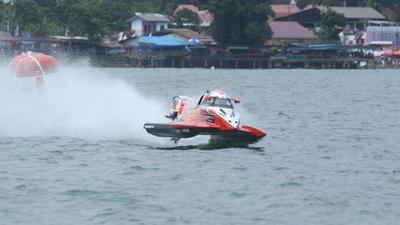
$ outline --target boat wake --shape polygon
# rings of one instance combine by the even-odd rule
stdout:
[[[143,96],[130,84],[121,79],[111,78],[104,75],[98,70],[87,68],[63,68],[57,73],[46,76],[44,85],[38,88],[33,79],[27,78],[14,78],[7,69],[0,69],[0,136],[12,136],[16,137],[27,136],[65,136],[99,138],[147,138],[146,134],[141,125],[150,118],[159,120],[164,111],[156,101]]]

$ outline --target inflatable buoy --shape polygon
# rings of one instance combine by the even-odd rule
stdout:
[[[34,77],[36,81],[37,86],[43,86],[44,82],[43,76],[46,74],[56,72],[58,67],[56,58],[51,56],[39,53],[31,52],[27,52],[13,58],[11,65],[11,69],[14,75],[19,78]]]
[[[55,72],[57,69],[57,61],[54,57],[47,55],[39,53],[31,52],[27,52],[15,57],[11,63],[11,68],[16,77],[33,77],[42,76],[49,73]]]

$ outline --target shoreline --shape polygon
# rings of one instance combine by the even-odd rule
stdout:
[[[233,70],[252,69],[264,70],[277,69],[300,69],[323,70],[327,69],[331,70],[356,69],[400,69],[400,64],[383,64],[379,63],[375,60],[359,58],[349,58],[339,59],[335,58],[293,59],[288,59],[284,57],[280,57],[265,59],[251,59],[247,58],[243,59],[230,58],[220,59],[212,59],[184,58],[168,59],[161,60],[151,59],[134,59],[124,56],[119,55],[117,56],[89,56],[61,57],[58,64],[64,66],[68,65],[85,66],[100,68],[156,68],[160,69],[164,68],[169,69],[229,69]],[[8,68],[12,58],[4,56],[0,62],[0,67]]]
[[[258,58],[192,58],[188,57],[180,58],[169,58],[165,59],[147,58],[131,58],[124,56],[91,56],[89,64],[96,67],[123,68],[175,68],[194,69],[198,68],[209,69],[290,69],[371,69],[400,69],[400,64],[383,64],[374,59],[358,58],[322,58],[300,59],[291,59],[284,57]]]

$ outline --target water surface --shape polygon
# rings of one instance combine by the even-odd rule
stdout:
[[[64,68],[59,74],[47,77],[44,90],[19,89],[18,80],[9,81],[7,69],[1,69],[0,118],[0,224],[241,224],[397,224],[400,219],[400,119],[400,78],[398,70],[238,70],[170,69],[84,69]],[[230,95],[241,99],[242,124],[253,125],[267,131],[268,135],[263,141],[248,148],[215,147],[207,145],[207,138],[203,137],[182,141],[175,145],[167,139],[160,140],[149,136],[141,127],[144,122],[162,121],[162,113],[167,113],[169,100],[176,95],[197,96],[212,88],[222,88]]]

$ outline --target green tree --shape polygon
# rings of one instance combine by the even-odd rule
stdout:
[[[257,45],[264,44],[266,40],[272,36],[272,32],[267,22],[268,15],[273,15],[269,0],[211,0],[208,5],[209,10],[214,14],[214,20],[211,25],[211,31],[215,39],[220,43],[224,45]]]
[[[127,30],[128,26],[126,21],[134,14],[134,10],[131,6],[132,0],[117,0],[119,1],[111,0],[102,0],[99,5],[99,11],[101,19],[104,23],[103,25],[106,32],[114,31],[118,31]]]
[[[43,7],[40,6],[37,1],[33,0],[17,0],[14,2],[15,6],[15,18],[17,25],[19,31],[28,31],[34,35],[46,35],[54,33],[52,28],[54,28],[54,24],[49,17],[49,13],[46,13]]]
[[[12,15],[11,4],[0,1],[0,31],[7,30],[9,27],[10,29],[10,23],[12,19]]]
[[[308,5],[312,3],[312,0],[296,0],[296,6],[300,9],[302,10],[303,9]]]
[[[311,2],[315,5],[332,6],[343,6],[343,0],[314,0]]]
[[[99,6],[99,2],[89,1],[90,0],[85,1],[83,0],[78,3],[73,5],[72,6],[72,13],[70,16],[70,22],[69,26],[73,34],[86,35],[90,40],[95,41],[99,41],[102,37],[105,32],[105,27],[103,26],[105,23],[101,16],[102,11],[101,11]]]
[[[57,0],[57,3],[54,7],[58,17],[57,19],[67,32],[69,36],[87,36],[92,41],[100,41],[106,32],[126,30],[127,26],[126,20],[133,15],[133,10],[131,6],[132,0],[121,0],[117,1],[109,0],[104,0],[100,1],[94,0]]]
[[[186,24],[191,24],[191,26],[193,26],[198,27],[200,23],[200,19],[198,15],[194,12],[190,10],[186,9],[182,9],[178,11],[177,11],[174,17],[174,22],[176,23],[177,27],[183,27],[185,23]]]
[[[321,30],[319,34],[321,40],[328,41],[335,41],[339,40],[339,35],[338,37],[339,32],[339,28],[345,26],[345,18],[342,14],[338,14],[329,8],[327,10],[322,12],[321,17]]]

